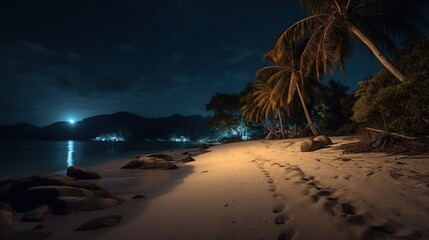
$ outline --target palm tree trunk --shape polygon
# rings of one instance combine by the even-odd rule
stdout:
[[[286,131],[285,136],[287,139],[289,136],[288,130],[289,131],[287,116],[286,115],[286,120],[284,125],[285,127],[285,131],[286,129],[285,133]]]
[[[300,88],[298,82],[299,81],[295,81],[296,87],[296,89],[298,93],[299,97],[301,101],[302,107],[303,107],[306,118],[312,132],[314,136],[316,136],[320,135],[315,127],[308,110],[304,99]]]
[[[277,111],[278,116],[280,125],[281,137],[284,139],[285,138],[283,124],[282,118],[280,110],[280,108],[278,108]]]
[[[264,119],[261,119],[263,118],[259,116],[260,121],[268,131],[269,131],[276,136],[276,138],[278,137],[274,129],[273,129],[265,123]]]
[[[373,53],[383,65],[385,67],[399,80],[402,82],[404,80],[405,76],[390,60],[386,58],[386,57],[370,39],[362,32],[357,28],[353,25],[351,23],[349,29],[363,42],[367,45]]]

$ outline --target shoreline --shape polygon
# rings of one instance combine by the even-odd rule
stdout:
[[[34,175],[46,175],[55,174],[64,175],[69,164],[80,167],[87,168],[91,168],[106,164],[128,160],[138,155],[148,154],[156,152],[177,151],[185,151],[188,149],[193,149],[196,143],[184,145],[180,145],[172,142],[168,143],[162,142],[161,145],[143,145],[148,142],[132,142],[131,148],[127,150],[123,150],[118,154],[106,154],[103,150],[109,150],[102,147],[95,152],[83,153],[81,147],[87,148],[93,146],[76,146],[77,143],[91,144],[96,143],[105,144],[109,142],[78,141],[71,149],[68,146],[68,141],[10,141],[9,143],[14,150],[6,152],[1,156],[10,161],[16,161],[20,164],[10,163],[4,163],[0,165],[2,168],[0,176],[0,181]],[[50,152],[45,151],[39,152],[35,155],[27,149],[34,150],[32,149],[45,148]],[[28,143],[36,143],[37,145],[28,147]],[[18,168],[10,174],[8,169],[14,170],[14,166]],[[136,149],[138,144],[142,144],[141,150]],[[14,159],[13,155],[19,155],[18,160]],[[45,143],[53,143],[56,145],[45,145]],[[25,166],[25,169],[21,169],[21,166]],[[45,167],[53,170],[45,170]],[[27,168],[34,169],[29,171]],[[49,165],[55,165],[51,168]],[[75,156],[76,154],[81,156]]]
[[[389,155],[381,153],[366,153],[346,154],[337,146],[357,140],[348,136],[344,137],[333,137],[334,146],[303,154],[299,149],[299,143],[304,139],[270,140],[259,140],[226,144],[211,147],[208,152],[195,157],[196,161],[184,164],[179,169],[146,171],[136,170],[125,170],[104,165],[104,172],[112,171],[103,180],[91,180],[114,194],[127,200],[121,204],[112,208],[63,216],[52,215],[42,223],[52,235],[51,239],[195,239],[293,239],[368,239],[391,238],[425,239],[429,234],[425,223],[429,222],[429,156],[412,156],[405,159],[399,155]],[[124,217],[118,225],[109,228],[80,232],[74,231],[79,225],[91,219],[116,214]],[[20,223],[21,229],[31,229],[36,223]],[[145,194],[146,198],[130,200],[133,194]],[[161,175],[163,185],[155,185]],[[21,219],[15,214],[15,219]]]

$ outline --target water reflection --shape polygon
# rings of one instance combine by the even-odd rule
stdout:
[[[117,151],[115,144],[116,142],[111,141],[113,142],[108,142],[108,145],[106,147],[106,153],[109,155],[114,155]]]
[[[68,148],[67,163],[67,167],[69,167],[73,165],[73,159],[74,145],[74,141],[70,140],[69,140],[67,144]]]

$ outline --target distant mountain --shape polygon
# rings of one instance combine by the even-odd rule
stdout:
[[[21,123],[17,124],[8,126],[0,126],[0,139],[3,140],[17,140],[21,139],[32,140],[36,140],[41,134],[42,129],[39,127],[26,123]]]
[[[132,140],[155,139],[159,138],[166,139],[172,136],[184,136],[195,139],[208,133],[206,126],[206,118],[199,115],[185,116],[177,114],[168,117],[160,118],[146,118],[132,113],[124,112],[117,112],[119,113],[99,115],[86,118],[73,124],[64,121],[54,123],[44,127],[39,127],[24,123],[6,126],[0,126],[0,140],[67,140],[71,139],[78,140],[90,140],[103,134],[114,133],[119,133],[128,140]]]

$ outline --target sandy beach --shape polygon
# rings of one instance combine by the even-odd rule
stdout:
[[[148,171],[119,169],[121,164],[115,163],[97,166],[92,169],[103,175],[102,180],[91,180],[126,201],[115,207],[103,210],[91,211],[68,215],[54,215],[42,222],[43,228],[51,232],[51,239],[242,239],[429,239],[429,156],[408,156],[373,153],[346,154],[338,146],[358,140],[352,137],[334,137],[332,146],[314,152],[302,153],[298,147],[302,139],[243,142],[214,146],[205,153],[194,157],[196,162],[178,164],[178,170],[152,170]],[[91,219],[111,215],[122,215],[122,220],[118,225],[108,228],[86,231],[74,231],[77,227]],[[16,229],[31,229],[36,223],[26,223],[16,220]],[[131,199],[135,194],[144,194],[145,198]],[[14,213],[14,219],[20,219],[20,214]]]

